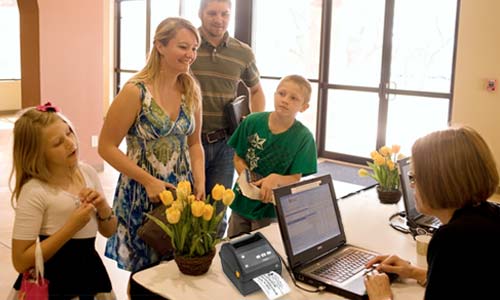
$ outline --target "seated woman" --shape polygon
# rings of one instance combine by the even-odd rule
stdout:
[[[499,183],[498,171],[491,152],[483,138],[474,129],[467,127],[458,127],[432,133],[417,140],[412,149],[412,186],[415,192],[417,209],[424,214],[436,216],[443,224],[434,234],[429,244],[427,256],[428,270],[419,268],[394,255],[385,255],[379,256],[368,262],[367,267],[377,264],[376,271],[366,276],[365,283],[370,300],[393,299],[388,276],[379,272],[396,273],[402,278],[416,279],[421,286],[426,286],[425,299],[495,299],[499,297],[497,277],[490,275],[492,270],[499,270],[500,264],[500,208],[486,200],[497,190]]]

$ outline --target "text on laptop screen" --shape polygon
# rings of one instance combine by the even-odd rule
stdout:
[[[306,190],[286,195],[281,198],[281,203],[288,230],[293,254],[296,255],[329,239],[340,234],[340,228],[338,219],[335,210],[331,193],[328,184],[321,184],[319,186]]]

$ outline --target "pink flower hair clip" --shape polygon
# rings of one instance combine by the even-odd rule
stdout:
[[[52,105],[51,102],[46,102],[46,103],[42,105],[36,106],[36,108],[38,111],[47,112],[60,112],[60,109],[56,106]]]

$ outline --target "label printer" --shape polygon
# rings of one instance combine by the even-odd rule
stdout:
[[[261,289],[252,279],[261,275],[274,271],[281,275],[282,267],[280,258],[267,240],[260,232],[244,236],[226,243],[222,245],[219,253],[221,260],[222,268],[225,274],[240,292],[244,296]]]

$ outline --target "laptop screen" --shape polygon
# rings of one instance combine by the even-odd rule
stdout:
[[[306,190],[286,195],[280,198],[284,217],[288,230],[292,252],[295,255],[319,244],[340,234],[340,230],[328,185],[324,184]]]
[[[281,187],[274,190],[274,194],[276,201],[276,207],[282,238],[289,261],[292,266],[303,263],[329,252],[336,248],[345,244],[345,235],[336,199],[330,174],[321,176],[290,185]]]
[[[404,203],[407,216],[414,219],[422,215],[417,211],[416,206],[414,191],[409,181],[408,174],[411,170],[410,161],[410,157],[406,157],[398,162],[400,171],[400,179],[402,188],[403,196]]]

